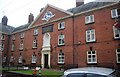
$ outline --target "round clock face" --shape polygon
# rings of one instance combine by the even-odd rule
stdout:
[[[46,13],[45,14],[42,19],[43,20],[49,21],[50,19],[51,18],[55,16],[56,15],[53,15],[51,11],[49,11]]]

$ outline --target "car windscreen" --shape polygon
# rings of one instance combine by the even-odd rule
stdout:
[[[85,74],[79,73],[72,73],[70,74],[69,74],[65,77],[85,77]]]

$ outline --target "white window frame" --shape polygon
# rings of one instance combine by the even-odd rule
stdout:
[[[33,41],[33,48],[38,48],[36,47],[37,45],[37,40],[35,38]]]
[[[94,15],[88,15],[90,16],[85,16],[85,24],[93,23],[94,21]],[[92,16],[92,21],[91,19]]]
[[[116,51],[116,57],[117,63],[120,63],[120,61],[118,61],[118,54],[120,54],[120,51],[119,53],[117,48]],[[119,50],[120,50],[120,49],[119,48]],[[120,58],[120,57],[119,56],[119,58]]]
[[[64,45],[65,43],[65,38],[64,34],[60,34],[59,36],[58,34],[58,45]],[[61,40],[61,41],[60,42],[60,40]]]
[[[20,63],[22,63],[22,55],[20,55],[18,61]]]
[[[37,59],[35,55],[32,55],[32,63],[36,63],[37,61]]]
[[[97,55],[96,51],[87,51],[87,62],[88,64],[92,64],[97,63]],[[95,56],[95,62],[93,61],[93,57],[91,56]],[[92,54],[92,52],[95,52],[95,54]],[[91,62],[89,62],[89,59],[91,59]],[[92,58],[89,58],[89,54],[91,57]],[[91,54],[88,53],[91,52]]]
[[[16,35],[13,35],[13,38],[11,39],[15,40],[16,39]]]
[[[38,35],[38,28],[35,28],[34,31],[34,35]]]
[[[95,42],[96,41],[95,30],[96,29],[91,29],[93,30],[87,30],[86,33],[86,42]],[[94,35],[94,39],[92,39],[93,36],[91,35]],[[94,33],[95,34],[92,33],[93,31]],[[90,40],[87,39],[90,38]],[[89,35],[90,37],[87,36]],[[88,33],[89,31],[89,34]]]
[[[118,11],[117,10],[119,9],[112,9],[111,12],[111,17],[114,18],[118,17]],[[113,16],[113,10],[115,12],[115,16]]]
[[[24,38],[25,33],[23,31],[20,35],[20,38]]]
[[[13,42],[11,50],[14,51],[15,45]]]
[[[120,30],[118,30],[117,27],[116,29],[114,25],[113,27],[114,39],[119,39],[120,37]],[[116,37],[117,34],[116,33],[117,30],[119,37]]]
[[[1,40],[5,40],[5,35],[3,34],[1,34]]]
[[[4,49],[4,44],[2,42],[0,46],[0,51],[3,51]]]
[[[23,50],[24,45],[22,41],[20,44],[20,50]]]
[[[58,23],[58,30],[64,29],[65,27],[65,22],[62,22]]]
[[[3,58],[3,62],[6,62],[7,57],[6,54]]]
[[[58,64],[64,64],[65,63],[65,54],[63,52],[59,52],[58,55]],[[64,55],[62,55],[63,53]]]
[[[14,62],[15,59],[14,56],[11,56],[10,58],[10,62]]]

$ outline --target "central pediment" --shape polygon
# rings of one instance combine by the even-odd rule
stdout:
[[[49,4],[47,4],[47,5],[40,13],[37,17],[29,27],[36,26],[41,25],[39,24],[44,24],[44,23],[53,21],[67,16],[74,15],[72,13],[65,10],[61,9]]]

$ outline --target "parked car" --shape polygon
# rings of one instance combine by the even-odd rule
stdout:
[[[65,71],[63,76],[61,77],[120,77],[120,72],[116,70],[108,68],[96,67],[84,67],[82,68],[78,68],[70,69]]]

